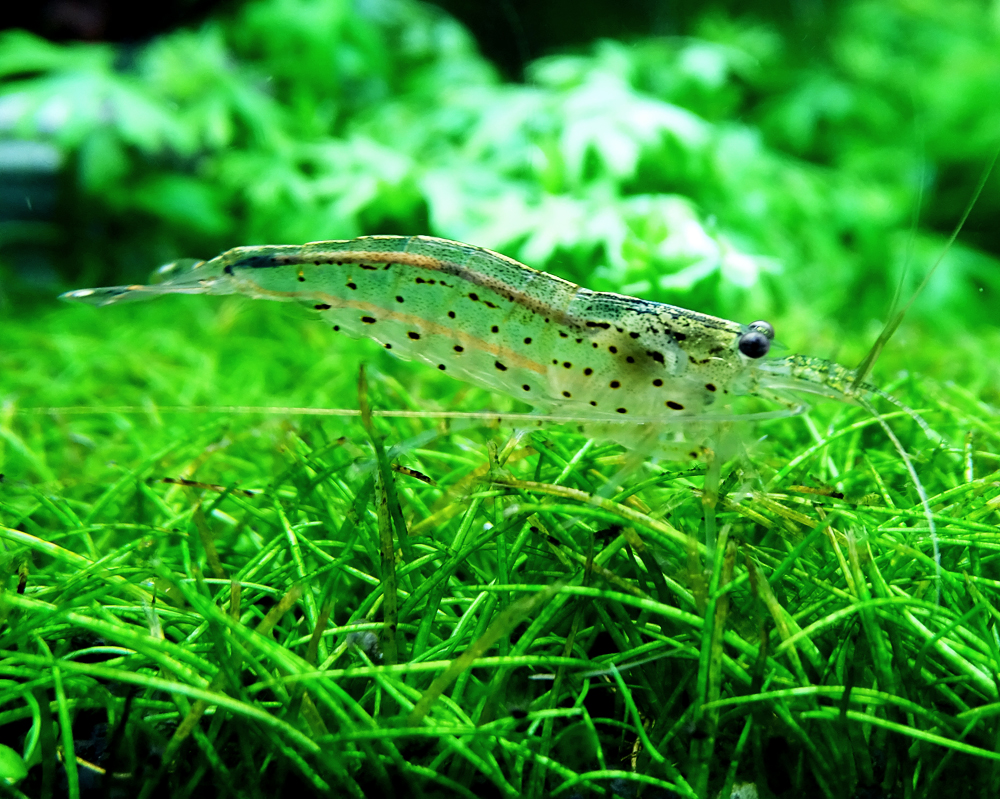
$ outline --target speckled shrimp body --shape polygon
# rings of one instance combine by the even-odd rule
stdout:
[[[867,384],[853,388],[854,373],[831,362],[800,356],[765,360],[774,331],[765,321],[745,325],[669,305],[606,292],[591,291],[483,248],[431,237],[370,236],[353,240],[318,242],[297,246],[236,247],[209,261],[172,263],[159,270],[160,283],[70,291],[62,298],[97,305],[144,299],[168,293],[242,294],[253,298],[305,302],[318,311],[334,331],[375,340],[401,358],[418,360],[459,379],[511,395],[545,410],[584,420],[696,421],[712,416],[710,407],[726,395],[754,394],[779,403],[788,411],[802,406],[790,392],[809,392],[848,402],[875,390]]]

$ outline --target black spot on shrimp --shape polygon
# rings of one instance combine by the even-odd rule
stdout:
[[[241,260],[239,266],[243,268],[257,269],[264,268],[273,268],[281,266],[272,255],[256,255],[246,257]],[[228,270],[229,275],[233,273]],[[230,266],[226,268],[230,271]]]

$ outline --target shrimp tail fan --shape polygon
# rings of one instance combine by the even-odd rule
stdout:
[[[99,306],[147,300],[166,294],[233,294],[235,290],[220,258],[207,261],[191,259],[182,259],[162,266],[154,272],[149,285],[136,284],[73,290],[61,294],[59,299]]]

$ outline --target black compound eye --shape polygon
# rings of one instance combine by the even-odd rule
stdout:
[[[774,330],[772,325],[766,321],[762,320],[757,320],[748,325],[749,331],[758,332],[762,334],[771,342],[774,338]]]
[[[757,330],[752,330],[742,335],[737,345],[741,353],[750,358],[756,359],[762,357],[767,354],[770,348],[771,341],[764,333]]]

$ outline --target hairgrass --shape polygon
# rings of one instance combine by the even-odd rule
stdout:
[[[892,408],[884,415],[912,456],[930,497],[941,549],[941,604],[924,514],[900,456],[864,409],[825,402],[806,417],[746,426],[743,435],[767,436],[722,468],[716,558],[705,554],[703,466],[649,462],[608,496],[608,484],[621,469],[622,449],[555,427],[512,438],[510,430],[423,421],[161,412],[166,405],[358,406],[358,365],[370,363],[365,399],[372,408],[425,408],[430,397],[452,410],[509,409],[511,403],[392,359],[374,345],[329,346],[328,331],[279,305],[184,298],[104,310],[50,306],[5,321],[0,420],[2,538],[7,575],[0,603],[0,740],[23,754],[31,770],[14,795],[75,797],[104,789],[139,796],[266,796],[298,789],[305,795],[514,797],[632,795],[728,796],[735,783],[755,782],[759,795],[848,797],[861,786],[881,785],[888,796],[980,796],[1000,790],[999,570],[1000,465],[997,410],[978,399],[990,386],[997,342],[966,339],[962,384],[905,378],[887,387],[926,416],[944,442],[930,442],[909,417]],[[956,353],[938,331],[918,348],[926,364]]]

